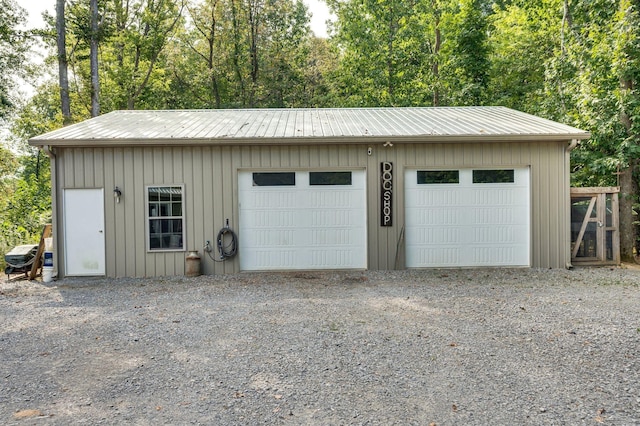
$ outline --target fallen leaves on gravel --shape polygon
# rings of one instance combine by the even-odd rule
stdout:
[[[15,419],[24,419],[43,416],[43,414],[40,410],[34,409],[25,409],[27,410],[22,410],[17,412],[13,415]]]

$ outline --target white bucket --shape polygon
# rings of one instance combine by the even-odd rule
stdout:
[[[52,281],[53,277],[53,267],[44,266],[42,269],[42,276],[43,282],[48,283]]]

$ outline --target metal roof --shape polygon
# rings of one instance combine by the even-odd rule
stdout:
[[[176,110],[142,111],[130,110],[116,111],[50,132],[30,139],[30,145],[74,146],[217,144],[265,144],[278,143],[301,144],[328,143],[367,143],[375,140],[401,142],[516,141],[536,141],[585,139],[590,136],[588,132],[576,128],[504,107],[412,107],[404,108],[259,109],[209,110]]]

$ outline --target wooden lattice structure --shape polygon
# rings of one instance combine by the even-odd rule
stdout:
[[[576,265],[616,265],[620,263],[620,251],[618,187],[598,187],[596,188],[571,188],[571,253],[572,263]]]

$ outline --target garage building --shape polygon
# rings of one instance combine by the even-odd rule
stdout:
[[[585,131],[503,107],[412,108],[292,109],[146,111],[116,111],[36,137],[28,142],[43,149],[51,158],[55,257],[58,276],[156,276],[184,274],[186,253],[198,250],[203,274],[235,273],[241,271],[341,269],[392,269],[446,267],[527,267],[560,268],[570,266],[569,151],[590,134]],[[222,249],[216,248],[219,235]],[[207,255],[204,246],[213,248]]]

